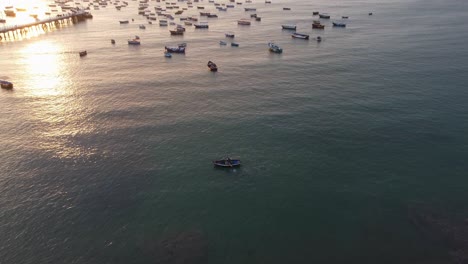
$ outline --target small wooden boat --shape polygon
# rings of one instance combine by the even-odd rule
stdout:
[[[187,43],[183,42],[185,43],[182,43],[178,44],[178,47],[187,47]]]
[[[222,45],[227,45],[227,42],[223,41],[219,41],[219,44]]]
[[[249,20],[245,19],[242,19],[237,21],[238,23],[238,25],[251,25],[251,22]]]
[[[180,11],[175,12],[175,15],[179,15],[183,13],[183,10],[178,10]]]
[[[13,83],[7,81],[1,80],[0,81],[0,87],[4,89],[13,89]]]
[[[282,25],[282,29],[289,30],[296,30],[296,25]]]
[[[180,46],[174,47],[169,47],[165,46],[165,50],[168,52],[177,53],[185,53],[185,49],[187,48],[184,47],[178,47]]]
[[[315,15],[313,16],[318,15],[319,15],[319,12],[318,11],[314,11],[313,13],[312,11],[312,15]]]
[[[177,30],[170,30],[170,34],[173,35],[183,35],[184,33],[184,31],[176,29]]]
[[[246,12],[247,11],[256,11],[256,8],[244,8]]]
[[[236,37],[235,36],[235,34],[233,33],[225,33],[225,37],[232,38]]]
[[[120,22],[120,24],[127,24],[130,22],[127,20],[122,20],[118,22]]]
[[[231,42],[231,46],[234,47],[239,47],[239,44],[234,42]]]
[[[270,42],[269,44],[268,42],[269,49],[271,52],[278,53],[282,53],[283,49],[281,48],[277,45],[272,42]]]
[[[313,29],[324,29],[325,25],[313,23],[312,26]]]
[[[197,23],[199,24],[194,24],[195,28],[199,29],[202,28],[209,28],[209,25],[205,23]]]
[[[229,168],[236,167],[237,167],[241,165],[241,161],[239,159],[235,159],[225,158],[226,159],[217,160],[213,161],[214,166],[221,167]]]
[[[367,14],[370,16],[374,14],[371,12]]]
[[[191,26],[192,24],[193,23],[189,21],[185,21],[184,24],[188,26]]]
[[[288,7],[284,7],[283,10],[290,10],[292,9]]]
[[[267,0],[265,0],[265,4],[271,4],[271,1]]]
[[[87,55],[87,51],[85,49],[84,51],[80,51],[79,54],[80,57],[86,56]]]
[[[298,33],[294,33],[290,36],[292,36],[292,38],[307,39],[307,40],[309,39],[309,35],[305,34]]]
[[[140,43],[139,39],[135,39],[131,40],[128,40],[128,45],[140,45]]]
[[[319,17],[323,19],[330,19],[330,15],[324,14],[319,14]]]
[[[257,21],[261,21],[261,17],[256,17],[255,20]]]
[[[111,39],[111,44],[115,44],[115,40],[113,39]]]
[[[211,61],[208,61],[207,65],[211,72],[212,71],[217,71],[218,69],[216,64]]]
[[[342,16],[342,19],[348,19],[350,17],[346,16]]]
[[[250,17],[252,18],[256,18],[257,16],[257,14],[251,14]]]
[[[214,14],[208,13],[207,17],[210,18],[218,18],[217,14]]]
[[[346,24],[342,23],[340,23],[332,22],[334,28],[335,27],[346,27]]]

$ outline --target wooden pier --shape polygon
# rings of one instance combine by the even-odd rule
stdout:
[[[93,17],[90,13],[82,10],[71,13],[62,15],[58,15],[55,17],[36,21],[32,23],[25,24],[19,25],[14,25],[6,26],[0,29],[0,40],[7,39],[14,39],[22,35],[27,34],[31,30],[36,30],[41,29],[45,31],[52,28],[56,28],[62,25],[67,24],[80,22]]]

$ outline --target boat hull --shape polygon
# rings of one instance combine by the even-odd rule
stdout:
[[[185,53],[185,47],[168,47],[166,46],[165,48],[167,52],[176,53]]]
[[[0,80],[0,87],[3,89],[13,89],[13,83],[6,81]]]
[[[228,160],[225,159],[221,160],[217,160],[213,161],[213,165],[216,167],[222,167],[226,168],[239,167],[241,164],[240,160],[234,159]]]

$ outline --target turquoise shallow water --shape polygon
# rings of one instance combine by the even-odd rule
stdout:
[[[263,20],[241,28],[234,21],[249,15],[239,6],[209,20],[210,30],[188,29],[183,37],[171,37],[167,29],[152,24],[142,31],[137,26],[146,20],[136,15],[136,1],[120,12],[111,7],[92,10],[93,20],[19,40],[0,42],[0,78],[14,82],[15,90],[0,90],[0,147],[0,263],[302,263],[451,263],[450,246],[440,240],[437,225],[422,230],[409,218],[408,205],[421,204],[466,217],[466,178],[468,150],[467,71],[467,5],[462,1],[284,1],[265,5],[262,0],[252,3]],[[323,32],[310,29],[314,10],[331,13],[332,17],[349,16],[347,29],[332,28],[329,20]],[[243,160],[242,168],[231,170],[213,169],[211,160],[230,154]],[[280,25],[295,22],[300,32],[325,38],[322,42],[295,40]],[[163,58],[163,46],[188,42],[187,54]],[[234,31],[240,47],[219,47],[225,31]],[[266,44],[271,39],[284,48],[282,55],[268,53]],[[141,36],[141,47],[130,47],[124,42],[135,35]],[[219,65],[219,73],[210,73],[205,65],[210,59]],[[117,20],[135,18],[129,25],[120,25]],[[88,56],[79,59],[77,50],[88,50]],[[114,47],[109,43],[112,37],[118,42]]]

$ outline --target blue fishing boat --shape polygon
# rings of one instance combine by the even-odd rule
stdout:
[[[229,168],[236,167],[240,166],[241,164],[241,163],[240,159],[236,159],[226,158],[225,159],[217,160],[213,161],[214,166],[221,167]]]
[[[13,83],[7,81],[1,80],[0,81],[0,87],[4,89],[13,89]]]
[[[334,28],[335,27],[346,27],[346,24],[342,23],[340,23],[332,22]]]

